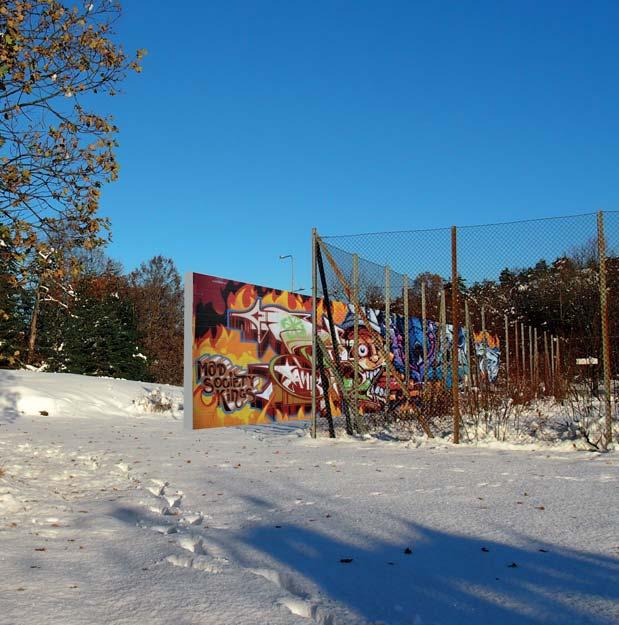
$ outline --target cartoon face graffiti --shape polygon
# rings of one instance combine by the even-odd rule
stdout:
[[[358,373],[359,377],[356,392],[360,402],[360,409],[365,412],[379,410],[385,399],[386,392],[384,387],[385,356],[368,329],[362,326],[358,331],[358,347],[357,351]],[[354,336],[354,331],[348,327],[344,333],[343,342],[347,349],[349,366],[345,370],[345,382],[348,389],[352,390],[354,383]]]
[[[384,356],[379,350],[375,344],[370,332],[365,328],[360,328],[358,334],[358,360],[360,369],[365,375],[375,371],[383,366],[385,362]]]

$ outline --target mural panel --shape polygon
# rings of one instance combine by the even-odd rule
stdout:
[[[311,297],[201,274],[187,274],[186,279],[185,324],[185,384],[186,426],[196,428],[254,424],[309,418],[311,409],[311,366],[312,352]],[[357,360],[359,368],[358,388],[354,390],[354,314],[350,307],[340,302],[331,302],[345,389],[356,394],[363,414],[384,410],[386,401],[397,401],[400,388],[393,378],[387,390],[386,355],[381,344],[375,344],[371,330],[385,335],[386,327],[384,311],[365,309],[369,330],[360,319]],[[442,346],[440,327],[435,321],[427,320],[427,379],[451,385],[451,348],[453,333],[451,324],[446,326]],[[410,392],[416,396],[424,375],[421,320],[411,316],[409,323]],[[498,338],[486,333],[474,336],[475,351],[481,372],[492,382],[498,374],[499,360]],[[390,325],[391,360],[398,375],[405,377],[404,318],[392,314]],[[459,381],[468,375],[466,332],[461,328],[458,336],[459,354]],[[323,301],[318,300],[319,335],[329,350],[334,352],[327,317],[323,313]],[[329,399],[333,415],[340,414],[340,399],[335,385],[331,384]],[[321,385],[318,379],[318,409],[324,408]]]

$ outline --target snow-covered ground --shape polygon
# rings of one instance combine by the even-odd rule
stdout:
[[[545,447],[539,450],[388,442],[372,439],[312,440],[301,423],[190,432],[182,430],[181,389],[130,382],[57,374],[1,371],[0,380],[0,512],[0,624],[260,625],[301,624],[478,625],[540,624],[566,625],[619,623],[619,459],[616,452],[601,454]],[[149,407],[153,389],[160,388],[172,409],[157,414]]]

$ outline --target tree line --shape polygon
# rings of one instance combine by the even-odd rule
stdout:
[[[127,274],[120,263],[109,258],[101,248],[93,250],[73,249],[71,259],[60,249],[54,249],[49,256],[31,255],[23,268],[6,243],[0,246],[2,269],[0,279],[0,366],[7,368],[31,367],[48,371],[125,378],[171,384],[182,384],[183,348],[183,294],[181,278],[172,259],[157,255]],[[58,264],[67,264],[73,268],[61,270]]]

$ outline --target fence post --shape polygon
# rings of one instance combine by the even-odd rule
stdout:
[[[405,382],[407,389],[409,388],[410,376],[410,358],[409,327],[409,300],[408,277],[405,273],[403,279],[403,303],[404,311],[404,339],[405,361]]]
[[[504,314],[505,336],[505,345],[506,367],[506,388],[509,389],[510,367],[510,361],[509,338],[509,327],[508,316]]]
[[[537,346],[538,340],[537,332],[537,328],[533,328],[533,375],[535,382],[535,397],[537,397],[539,386],[539,351]]]
[[[526,359],[525,344],[525,340],[524,323],[520,323],[521,354],[521,365],[522,377],[523,385],[526,380]]]
[[[547,395],[550,385],[549,364],[548,341],[547,331],[544,331],[544,394]]]
[[[353,254],[353,298],[354,316],[353,355],[354,377],[354,387],[353,391],[354,395],[354,400],[355,420],[358,425],[359,422],[359,396],[358,392],[359,386],[359,316],[358,312],[359,304],[359,286],[358,263],[358,254]]]
[[[518,324],[519,322],[515,321],[514,326],[514,348],[515,360],[516,374],[516,378],[517,384],[520,376],[519,347]]]
[[[441,384],[444,389],[446,386],[446,356],[447,352],[446,347],[446,313],[445,288],[443,284],[441,289],[440,302],[440,352],[441,374]]]
[[[555,379],[555,369],[556,365],[555,358],[555,338],[552,333],[550,336],[550,365],[551,381],[552,393],[556,398]]]
[[[485,310],[485,306],[481,306],[481,328],[482,336],[483,358],[483,370],[484,376],[483,378],[484,382],[484,386],[487,390],[489,380],[487,362],[487,342],[486,331]]]
[[[316,261],[316,247],[317,243],[316,234],[316,228],[312,228],[312,244],[312,350],[311,373],[312,377],[311,398],[311,436],[316,439],[317,433],[317,354],[317,334],[318,330],[317,317],[317,284]]]
[[[470,313],[469,312],[468,299],[465,299],[465,329],[467,340],[466,348],[467,360],[467,366],[468,374],[466,378],[467,380],[467,389],[470,390],[471,386],[475,383],[474,380],[472,366],[471,350],[475,349],[474,339],[471,335]]]
[[[608,325],[607,275],[606,272],[606,247],[604,231],[604,220],[603,211],[599,211],[597,218],[598,242],[599,264],[599,289],[601,316],[602,340],[602,352],[605,398],[605,436],[604,449],[612,442],[612,422],[611,399],[611,378],[610,347]]]
[[[559,393],[561,401],[563,400],[563,386],[561,378],[561,368],[560,345],[560,338],[558,337],[554,340],[556,340],[556,370],[555,368],[556,375],[556,379],[559,385]]]
[[[424,388],[427,381],[428,350],[427,347],[427,327],[426,304],[426,297],[425,280],[422,280],[421,285],[421,296],[422,318],[422,338],[423,346],[422,344],[423,358],[423,378]]]
[[[385,415],[388,419],[390,395],[390,358],[391,354],[390,331],[391,322],[390,317],[390,270],[388,264],[385,267],[385,348],[386,352],[385,356],[387,363],[385,368],[386,370],[386,386],[385,390],[386,394],[385,399]]]
[[[459,397],[459,318],[458,285],[457,252],[457,230],[456,226],[452,226],[451,237],[452,261],[452,387],[454,442],[457,445],[460,441],[460,420]]]
[[[533,368],[534,370],[533,363],[533,328],[529,325],[529,377],[531,381],[531,386],[533,386]]]

